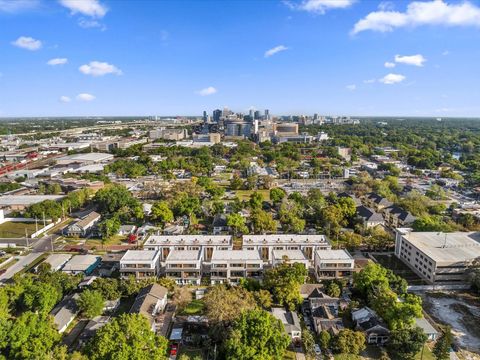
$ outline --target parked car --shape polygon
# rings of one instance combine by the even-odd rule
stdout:
[[[316,355],[321,355],[321,349],[319,345],[317,344],[315,344],[314,347],[314,351]]]
[[[171,347],[170,354],[171,357],[175,358],[177,354],[178,350],[178,346],[177,344],[173,344]]]

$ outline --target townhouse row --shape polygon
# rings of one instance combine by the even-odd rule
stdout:
[[[242,246],[233,246],[233,240],[232,236],[214,235],[197,235],[151,236],[144,242],[144,250],[129,250],[120,261],[120,271],[122,276],[134,275],[138,278],[153,276],[164,276],[172,278],[180,285],[192,284],[196,285],[200,284],[202,278],[208,278],[211,284],[226,283],[236,284],[243,278],[261,278],[265,270],[286,261],[300,263],[313,272],[318,279],[332,278],[350,276],[354,269],[354,260],[346,250],[332,250],[331,246],[324,235],[310,235],[283,234],[279,235],[262,235],[244,236]]]

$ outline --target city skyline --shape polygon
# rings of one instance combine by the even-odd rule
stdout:
[[[440,117],[459,116],[474,117],[480,114],[476,84],[480,52],[472,46],[480,37],[480,6],[478,1],[449,1],[367,2],[347,0],[329,1],[320,0],[251,2],[177,2],[121,2],[86,0],[81,2],[69,0],[57,1],[24,0],[13,2],[0,0],[0,20],[5,26],[0,38],[0,117],[29,116],[78,116],[199,114],[203,111],[226,107],[247,113],[250,108],[271,109],[272,114],[326,114],[364,116],[427,116]]]

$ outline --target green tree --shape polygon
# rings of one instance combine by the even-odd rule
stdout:
[[[234,287],[230,289],[223,285],[216,285],[209,290],[202,299],[205,305],[205,313],[210,322],[214,324],[219,324],[227,326],[237,319],[241,312],[254,309],[256,306],[255,300],[252,293],[241,287]]]
[[[261,193],[254,191],[250,196],[249,200],[249,204],[252,210],[257,210],[262,208],[263,202],[263,197]]]
[[[269,291],[262,289],[259,290],[252,293],[258,306],[262,308],[267,310],[271,308],[273,301],[271,293]]]
[[[453,336],[451,332],[451,327],[447,326],[444,331],[442,336],[437,341],[433,349],[433,353],[436,359],[439,360],[446,360],[450,359],[450,350],[453,343]]]
[[[275,204],[279,204],[283,200],[286,195],[286,193],[283,189],[279,188],[271,188],[269,194],[270,192],[270,197],[271,201]]]
[[[276,231],[277,225],[276,221],[273,218],[271,214],[263,210],[257,209],[258,210],[253,210],[250,216],[250,220],[252,224],[253,229],[255,233],[261,233],[272,232]]]
[[[328,350],[330,346],[331,338],[331,336],[329,332],[325,330],[322,330],[319,335],[319,340],[320,344],[319,344],[321,348],[324,352]]]
[[[291,310],[294,310],[297,305],[301,303],[302,299],[300,293],[300,285],[304,283],[305,279],[308,274],[308,272],[304,265],[300,263],[288,264],[290,263],[283,263],[275,267],[266,271],[264,277],[264,287],[272,293],[276,302],[286,307]]]
[[[359,272],[354,274],[353,279],[353,283],[355,290],[361,294],[366,299],[368,295],[375,287],[388,287],[389,284],[387,274],[387,269],[378,264],[370,263]]]
[[[43,314],[38,314],[27,311],[18,317],[14,322],[10,329],[8,336],[8,359],[19,359],[26,360],[30,359],[34,360],[46,358],[48,353],[55,345],[59,343],[61,336],[56,329],[51,316]]]
[[[174,220],[174,216],[173,212],[166,201],[157,201],[159,202],[155,202],[152,206],[151,213],[151,218],[156,221],[160,222],[163,226],[166,223],[172,222]]]
[[[118,233],[119,229],[120,229],[121,223],[117,216],[113,216],[115,217],[105,219],[99,223],[98,224],[98,229],[102,237],[102,243]]]
[[[245,218],[240,215],[240,214],[236,213],[232,213],[232,214],[227,215],[227,225],[232,228],[233,232],[235,236],[239,233],[245,234],[248,233],[248,228],[245,223]]]
[[[312,333],[312,332],[307,329],[303,329],[301,335],[303,347],[307,356],[311,358],[315,358],[315,348],[314,350],[315,343],[315,339]]]
[[[132,195],[124,185],[111,184],[97,191],[93,199],[98,206],[98,208],[101,214],[107,217],[113,215],[118,215],[121,219],[128,220],[132,218],[141,219],[143,218],[143,210],[139,201],[135,198]]]
[[[327,295],[332,297],[337,298],[341,295],[341,289],[338,284],[332,281],[326,287],[326,291]]]
[[[120,288],[119,280],[114,278],[107,278],[99,277],[94,280],[91,286],[92,290],[99,291],[104,299],[109,300],[114,300],[119,299],[121,295]]]
[[[101,292],[97,290],[89,290],[87,289],[82,292],[77,300],[77,304],[80,310],[84,316],[88,318],[92,318],[102,314],[105,302]]]
[[[146,359],[159,360],[167,359],[166,353],[168,342],[164,337],[157,335],[151,330],[151,326],[146,318],[139,314],[123,314],[113,320],[97,331],[93,339],[87,346],[87,353],[91,360],[109,360],[113,359],[120,360],[142,360]]]
[[[279,320],[269,313],[263,310],[249,310],[251,311],[242,312],[239,319],[235,322],[225,345],[226,360],[235,360],[240,359],[247,360],[270,359],[282,359],[286,349],[291,341],[285,332],[283,326]]]
[[[22,299],[21,301],[24,308],[31,311],[40,313],[47,314],[52,310],[56,303],[60,300],[62,296],[62,292],[56,287],[51,284],[47,283],[42,283],[37,281],[28,286],[23,293]]]
[[[332,350],[337,353],[348,354],[352,354],[357,355],[366,348],[365,341],[365,337],[364,333],[358,331],[354,331],[349,329],[344,329],[339,332],[339,334],[332,339]]]
[[[234,174],[230,181],[230,189],[234,190],[238,190],[242,188],[243,184],[243,182],[241,178],[236,174]]]
[[[427,337],[421,328],[417,327],[411,328],[404,328],[395,330],[391,332],[390,337],[388,344],[388,351],[392,359],[405,360],[411,360],[415,358],[416,354],[421,350],[425,343],[427,339]]]

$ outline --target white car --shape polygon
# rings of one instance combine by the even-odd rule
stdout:
[[[319,345],[317,344],[315,344],[314,347],[314,351],[316,355],[321,355],[321,349]]]

